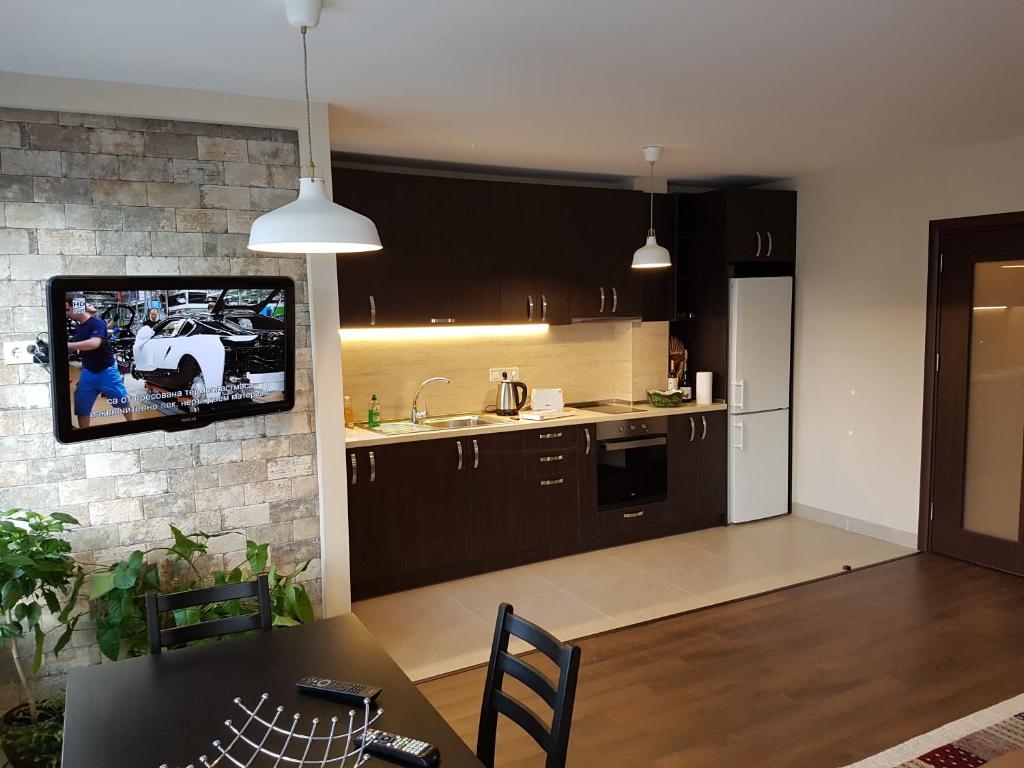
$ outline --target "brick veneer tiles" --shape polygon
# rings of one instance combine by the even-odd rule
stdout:
[[[128,117],[0,108],[0,341],[26,340],[45,330],[44,281],[55,274],[136,275],[290,275],[297,283],[297,403],[292,412],[229,421],[186,432],[153,432],[68,446],[57,444],[52,434],[48,374],[38,364],[0,365],[0,506],[73,513],[84,525],[71,536],[75,553],[83,562],[105,563],[168,541],[170,523],[188,531],[239,531],[251,539],[270,542],[273,561],[285,570],[312,558],[305,585],[319,604],[319,525],[305,260],[301,255],[259,254],[246,250],[249,227],[256,215],[295,198],[298,180],[298,145],[295,131]],[[85,625],[59,659],[47,658],[40,687],[44,691],[60,687],[67,669],[100,661],[91,626]],[[244,536],[216,538],[208,567],[230,567],[244,558]],[[18,693],[12,664],[7,653],[0,655],[0,712],[17,701]]]

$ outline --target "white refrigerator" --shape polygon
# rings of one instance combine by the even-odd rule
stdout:
[[[729,369],[729,397],[728,523],[740,523],[784,514],[789,511],[789,452],[792,286],[792,277],[756,277],[730,279]]]

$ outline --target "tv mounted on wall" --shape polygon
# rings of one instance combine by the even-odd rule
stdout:
[[[55,435],[64,443],[149,431],[190,429],[221,420],[289,410],[294,406],[295,292],[293,280],[283,277],[135,277],[57,276],[48,281],[49,343]]]

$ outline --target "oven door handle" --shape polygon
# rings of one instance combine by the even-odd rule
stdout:
[[[601,447],[607,451],[619,451],[644,447],[662,446],[667,444],[667,439],[663,436],[643,439],[631,440],[610,441],[600,443]]]

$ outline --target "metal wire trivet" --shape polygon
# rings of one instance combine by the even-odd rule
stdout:
[[[219,740],[213,740],[212,745],[218,754],[211,760],[201,754],[197,763],[204,768],[212,768],[222,763],[242,768],[269,765],[275,767],[304,768],[309,767],[356,768],[369,760],[369,754],[364,752],[365,741],[362,737],[383,712],[381,708],[371,709],[370,699],[364,699],[362,724],[357,724],[356,710],[349,710],[347,727],[339,727],[339,717],[330,718],[328,734],[316,735],[321,723],[319,718],[312,718],[309,734],[298,732],[301,715],[294,712],[289,729],[278,725],[284,711],[284,706],[278,706],[269,721],[258,714],[270,696],[266,692],[251,710],[237,697],[233,701],[248,717],[240,727],[234,725],[230,718],[224,724],[233,736],[226,746]],[[196,768],[195,764],[189,764],[186,768]],[[166,763],[159,768],[170,768]]]

